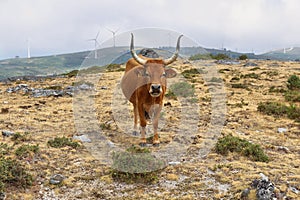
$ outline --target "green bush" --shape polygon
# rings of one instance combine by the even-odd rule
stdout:
[[[215,148],[216,152],[221,154],[223,155],[227,155],[229,151],[230,152],[236,152],[244,156],[249,157],[252,161],[268,162],[269,160],[268,156],[266,155],[258,144],[254,144],[249,142],[249,141],[235,137],[231,135],[229,135],[222,138],[219,138],[215,146]]]
[[[287,101],[296,102],[300,102],[300,93],[299,91],[289,90],[285,92],[284,97],[285,95],[285,100]]]
[[[15,152],[16,156],[19,158],[29,157],[31,153],[38,153],[39,149],[39,146],[37,145],[23,145],[19,147],[18,147]]]
[[[81,145],[77,142],[73,142],[72,139],[64,137],[57,137],[53,139],[48,141],[48,145],[55,148],[60,148],[64,147],[69,146],[73,148],[77,148]]]
[[[162,169],[162,168],[166,167],[166,163],[162,160],[159,159],[152,155],[150,149],[146,148],[141,148],[136,146],[132,146],[125,150],[127,151],[113,152],[112,156],[113,160],[112,168],[113,168],[112,174],[113,178],[121,181],[130,182],[153,182],[158,179],[157,174],[158,170]]]
[[[243,54],[239,56],[239,60],[244,60],[248,59],[248,56],[245,54]]]
[[[220,53],[220,54],[212,55],[210,56],[214,59],[219,60],[227,60],[231,59],[228,55]]]
[[[33,181],[33,178],[17,160],[14,160],[10,158],[5,158],[1,157],[0,160],[0,192],[4,192],[7,187],[25,188],[31,185]]]
[[[288,106],[281,103],[275,102],[262,102],[258,104],[257,110],[260,112],[268,115],[272,115],[276,117],[286,116],[287,117],[294,120],[299,121],[300,121],[300,108],[293,104],[292,104]]]
[[[169,92],[165,95],[168,97],[174,98],[181,97],[190,97],[194,96],[194,94],[195,90],[194,85],[192,85],[186,82],[177,82],[179,83],[172,84],[169,89]]]
[[[287,82],[287,87],[291,90],[299,90],[300,88],[300,79],[297,75],[293,75],[291,76],[290,76]]]
[[[250,74],[241,75],[241,78],[249,78],[258,79],[259,77],[259,75],[254,73],[248,73]]]
[[[189,60],[193,61],[194,60],[205,60],[212,59],[211,54],[197,54],[190,56]]]

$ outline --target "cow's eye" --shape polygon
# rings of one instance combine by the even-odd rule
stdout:
[[[160,76],[162,77],[166,77],[166,73],[165,72]]]
[[[146,71],[145,70],[144,76],[146,77],[150,77],[150,74]]]

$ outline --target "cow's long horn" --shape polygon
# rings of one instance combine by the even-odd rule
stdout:
[[[144,59],[143,59],[138,56],[134,50],[134,36],[132,32],[131,35],[131,40],[130,51],[132,56],[139,64],[143,65],[148,61]]]
[[[163,61],[165,65],[169,65],[170,64],[176,60],[179,54],[180,46],[180,40],[183,36],[184,35],[180,35],[178,38],[177,43],[176,50],[174,54],[169,58],[164,60]]]

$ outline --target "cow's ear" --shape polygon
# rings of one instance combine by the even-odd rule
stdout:
[[[174,69],[168,68],[166,70],[165,68],[166,77],[168,78],[172,78],[176,76],[177,74],[177,73]]]
[[[139,66],[134,68],[134,73],[135,71],[136,75],[140,76],[144,76],[142,75],[145,74],[145,70],[146,70],[143,66]]]

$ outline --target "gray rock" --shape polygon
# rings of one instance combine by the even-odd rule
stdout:
[[[0,192],[0,200],[5,200],[6,198],[6,194],[4,192]]]
[[[181,163],[182,162],[176,161],[171,161],[167,164],[172,165],[177,165]]]
[[[248,62],[242,66],[246,67],[257,66],[258,66],[258,64],[251,62]]]
[[[8,137],[14,135],[15,133],[11,131],[3,130],[2,133],[3,136]]]
[[[299,190],[297,188],[293,187],[289,187],[289,191],[290,189],[293,193],[298,194],[299,192]]]
[[[262,179],[258,180],[257,179],[252,182],[251,186],[256,189],[256,196],[258,200],[269,200],[275,198],[275,188],[274,184],[270,181],[269,180],[267,176],[266,176],[262,173],[260,173]]]
[[[54,174],[56,175],[51,176],[49,182],[50,184],[57,185],[61,184],[62,182],[65,178],[63,175],[59,174]]]
[[[248,187],[247,189],[243,190],[241,194],[241,199],[248,199],[248,197],[250,193],[250,189]]]
[[[90,143],[92,142],[90,138],[86,135],[81,135],[79,136],[73,136],[74,141],[75,140],[80,140],[78,141]]]

